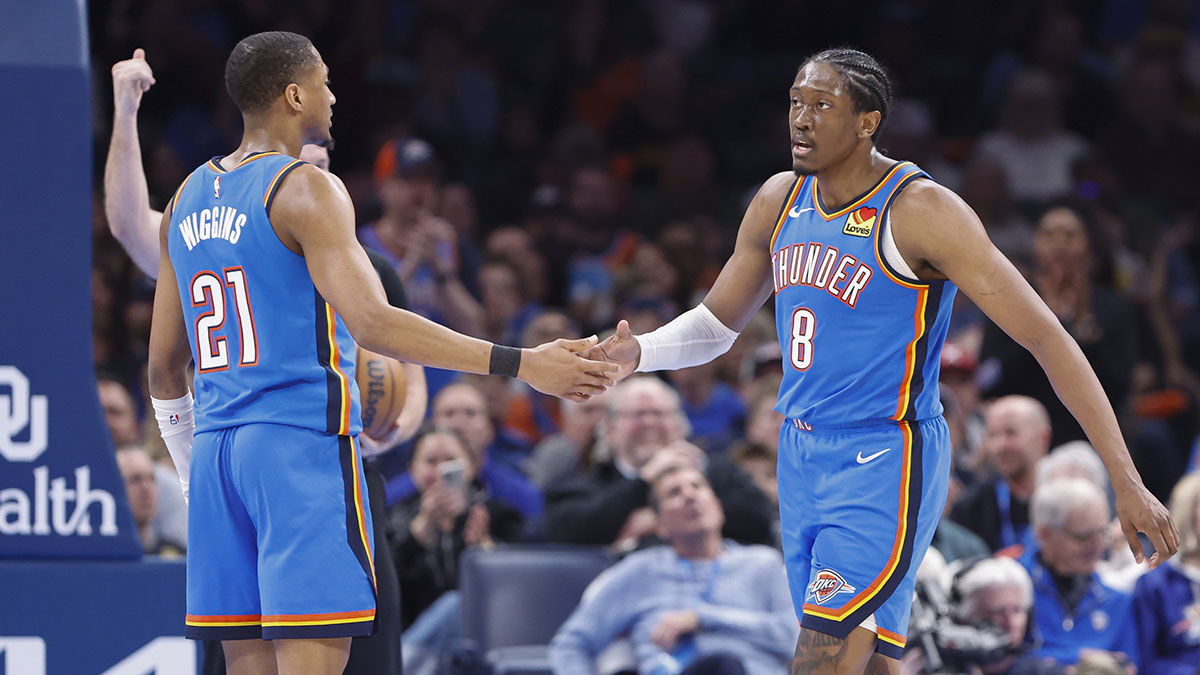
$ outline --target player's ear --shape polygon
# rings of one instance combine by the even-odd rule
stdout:
[[[295,83],[289,83],[285,89],[284,94],[284,101],[294,111],[298,112],[303,109],[303,104],[299,85]]]
[[[858,138],[870,138],[879,127],[882,119],[882,114],[878,111],[868,111],[859,115],[859,126],[857,132]]]

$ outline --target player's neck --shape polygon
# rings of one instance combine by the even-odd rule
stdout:
[[[259,152],[279,152],[291,157],[298,157],[304,142],[299,128],[286,129],[277,124],[271,124],[269,120],[262,120],[244,117],[244,131],[242,141],[238,148],[228,156],[233,160],[239,161],[247,155]]]
[[[895,161],[879,153],[873,146],[866,152],[856,151],[845,160],[818,173],[820,198],[824,207],[830,209],[837,209],[866,192],[880,180]]]

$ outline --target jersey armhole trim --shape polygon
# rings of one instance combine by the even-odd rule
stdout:
[[[889,237],[896,255],[901,256],[895,244],[894,236],[891,231],[890,208],[895,199],[905,187],[916,180],[928,177],[925,173],[918,170],[909,175],[902,178],[888,197],[881,210],[880,227],[877,228],[874,245],[877,260],[887,277],[892,281],[907,288],[920,289],[928,288],[936,282],[919,280],[905,264],[907,274],[897,269],[890,263],[884,244],[883,237]]]
[[[774,252],[774,244],[783,226],[787,219],[787,214],[789,210],[793,205],[801,191],[803,186],[807,180],[807,176],[796,178],[785,199],[776,218],[776,223],[769,244],[768,253]]]
[[[173,213],[179,197],[195,172],[193,172],[186,177],[178,188],[166,207],[165,211],[169,213]]]
[[[263,198],[266,214],[269,218],[271,208],[274,199],[279,189],[287,175],[299,166],[306,163],[303,160],[295,159],[284,166],[277,172],[270,182]]]

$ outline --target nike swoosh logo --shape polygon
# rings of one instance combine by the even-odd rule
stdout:
[[[858,464],[865,464],[890,451],[890,447],[865,457],[863,456],[861,451],[858,452],[856,459]]]
[[[799,216],[803,213],[811,211],[815,211],[813,207],[807,207],[802,209],[797,206],[792,209],[789,213],[789,216],[794,218]]]

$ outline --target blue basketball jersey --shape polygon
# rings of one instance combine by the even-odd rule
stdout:
[[[776,409],[790,419],[827,428],[890,420],[923,420],[942,414],[938,390],[939,361],[956,289],[950,282],[907,279],[885,262],[881,237],[892,201],[909,182],[929,176],[910,162],[898,162],[869,192],[832,213],[821,204],[817,176],[797,179],[779,215],[771,243],[772,267],[778,335],[783,354],[783,376]]]
[[[168,240],[168,251],[176,276],[195,367],[196,432],[202,432],[251,423],[278,423],[341,435],[357,434],[361,429],[358,389],[354,377],[356,347],[347,329],[313,285],[304,257],[291,251],[279,240],[268,217],[277,190],[288,174],[304,162],[275,152],[249,154],[235,169],[225,171],[215,158],[196,169],[183,183],[174,197]]]

